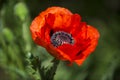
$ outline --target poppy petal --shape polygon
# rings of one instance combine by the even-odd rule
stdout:
[[[88,55],[92,53],[95,49],[98,43],[98,38],[99,40],[100,35],[97,29],[92,26],[88,25],[87,24],[88,29],[87,30],[87,36],[91,41],[90,40],[90,45],[88,46],[86,50],[85,50],[79,55],[81,56],[82,54],[83,57],[76,60],[74,61],[79,65],[81,65],[85,59],[86,59]]]
[[[57,49],[52,45],[50,44],[46,47],[45,47],[48,52],[52,55],[58,59],[64,60],[68,60],[71,61],[71,58],[66,54],[62,51],[58,49]]]
[[[70,63],[75,62],[79,65],[81,65],[85,59],[86,59],[89,54],[94,51],[98,43],[99,36],[100,36],[98,31],[97,30],[97,29],[92,26],[86,24],[86,22],[81,22],[81,16],[78,14],[72,14],[68,9],[59,7],[51,7],[46,10],[40,13],[33,21],[30,27],[30,32],[31,30],[32,37],[35,43],[39,45],[44,47],[50,54],[57,58],[61,60],[66,60],[72,62]],[[62,44],[56,47],[57,46],[54,46],[51,40],[51,36],[57,32],[62,32],[67,34],[65,35],[70,35],[72,36],[67,36],[69,42],[72,39],[73,42],[69,44],[70,43],[64,44]],[[58,38],[58,40],[62,41],[62,39]],[[56,36],[55,38],[57,39]],[[56,35],[58,35],[57,33]]]
[[[67,9],[59,7],[51,7],[41,13],[39,14],[44,17],[46,17],[44,16],[48,17],[47,21],[49,22],[53,21],[51,20],[54,19],[54,24],[52,25],[51,26],[52,29],[57,29],[55,30],[62,29],[66,29],[64,28],[69,27],[71,19],[71,17],[72,13]]]
[[[76,35],[76,33],[80,32],[81,27],[80,26],[81,19],[80,15],[76,14],[73,14],[71,17],[71,23],[69,29],[70,27],[70,32],[72,35]],[[72,27],[72,28],[71,29],[71,27]],[[77,31],[79,32],[76,32]]]

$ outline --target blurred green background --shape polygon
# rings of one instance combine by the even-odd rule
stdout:
[[[57,72],[55,76],[55,80],[120,80],[120,0],[0,0],[0,80],[35,80],[37,76],[39,80],[39,76],[35,73],[35,71],[31,69],[28,57],[32,54],[35,56],[39,56],[44,66],[46,66],[50,65],[48,62],[54,58],[48,54],[45,49],[39,46],[38,46],[32,41],[31,36],[29,31],[29,27],[32,20],[42,11],[51,6],[61,6],[67,8],[72,12],[75,13],[79,13],[82,17],[82,21],[84,21],[91,25],[95,26],[99,31],[101,35],[99,42],[99,43],[96,49],[86,60],[81,67],[74,64],[71,66],[67,66],[66,63],[61,61],[58,67]]]

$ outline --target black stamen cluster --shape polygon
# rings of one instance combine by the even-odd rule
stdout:
[[[72,35],[68,33],[63,31],[59,31],[54,33],[53,34],[51,37],[51,43],[56,47],[60,46],[64,44],[73,44],[74,42],[74,40],[72,36],[70,36]]]

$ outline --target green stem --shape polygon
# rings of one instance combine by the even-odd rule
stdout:
[[[54,80],[54,76],[55,76],[58,65],[60,61],[56,59],[54,59],[52,60],[53,64],[50,68],[51,69],[48,69],[45,73],[46,68],[42,67],[41,66],[41,62],[40,61],[39,59],[38,62],[39,63],[40,63],[39,65],[38,63],[38,68],[39,73],[41,77],[41,80]]]
[[[54,76],[55,76],[58,65],[60,61],[56,59],[55,59],[51,62],[53,62],[53,66],[47,71],[46,76],[47,76],[46,80],[54,80]]]

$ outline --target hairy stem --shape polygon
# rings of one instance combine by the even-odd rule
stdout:
[[[52,60],[53,65],[46,71],[47,68],[43,67],[42,66],[41,68],[41,63],[39,59],[38,62],[39,63],[40,63],[39,65],[38,63],[38,70],[41,77],[41,80],[54,80],[54,76],[55,76],[58,65],[60,61],[55,58],[55,59]],[[49,66],[48,65],[48,67],[49,67]]]

